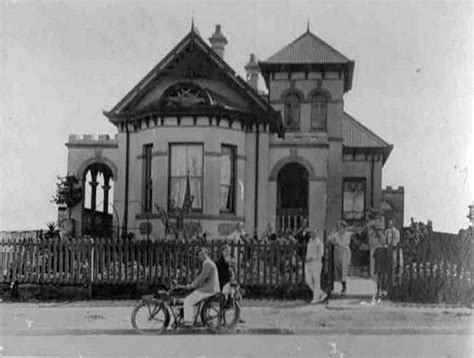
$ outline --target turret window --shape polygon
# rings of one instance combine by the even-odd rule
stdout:
[[[327,130],[327,98],[324,94],[320,93],[316,93],[316,94],[312,96],[311,103],[311,126],[312,130],[325,131]]]
[[[285,101],[285,124],[286,128],[291,129],[299,129],[300,125],[300,99],[295,93],[291,93],[286,96]]]

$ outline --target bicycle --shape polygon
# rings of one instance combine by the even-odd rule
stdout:
[[[184,322],[183,299],[188,292],[193,291],[178,285],[172,285],[170,289],[166,290],[160,290],[155,294],[146,295],[142,296],[138,305],[133,309],[131,317],[131,322],[134,329],[141,334],[161,334],[168,329],[176,329],[184,327]],[[203,299],[197,303],[192,326],[195,327],[204,327],[210,332],[215,333],[228,331],[234,328],[240,319],[240,297],[238,285],[232,285],[232,293],[228,298],[220,292]]]

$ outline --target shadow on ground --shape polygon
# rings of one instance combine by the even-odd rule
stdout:
[[[142,334],[132,329],[65,329],[59,330],[41,329],[24,331],[26,330],[13,330],[8,333],[8,335],[15,336],[87,336],[91,335],[95,336],[99,335],[114,336],[132,335],[143,336],[159,336],[194,335],[238,335],[247,334],[272,335],[289,335],[294,334],[292,330],[276,328],[254,328],[252,329],[236,329],[232,331],[219,333],[214,333],[201,329],[189,329],[167,330],[161,334],[151,333]]]

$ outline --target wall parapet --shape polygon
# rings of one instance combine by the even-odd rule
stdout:
[[[75,147],[105,147],[114,148],[118,147],[118,136],[116,133],[113,138],[107,134],[101,134],[97,137],[92,134],[83,134],[82,136],[77,134],[70,134],[66,145],[68,148]]]

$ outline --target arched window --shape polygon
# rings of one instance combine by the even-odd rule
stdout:
[[[327,97],[321,93],[317,93],[311,97],[311,126],[312,130],[323,130],[323,131],[327,130]]]
[[[113,188],[114,184],[111,170],[105,165],[97,163],[89,166],[86,170],[84,176],[84,208],[95,212],[112,213],[113,199]]]
[[[300,125],[300,99],[295,93],[291,93],[286,96],[285,101],[285,124],[286,128],[293,129],[299,129]]]
[[[111,237],[113,232],[112,228],[113,222],[113,214],[115,210],[113,204],[113,197],[114,183],[111,170],[107,165],[99,163],[95,163],[88,166],[84,172],[83,176],[84,194],[84,198],[82,218],[82,234],[87,235],[93,235],[99,237]]]

